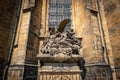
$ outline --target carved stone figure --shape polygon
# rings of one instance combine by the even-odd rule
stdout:
[[[43,48],[42,46],[41,52],[44,54],[49,54],[51,56],[57,57],[54,59],[61,61],[63,61],[72,55],[81,55],[79,54],[79,50],[81,47],[81,43],[76,37],[75,39],[75,35],[74,37],[75,33],[73,29],[70,29],[65,31],[64,29],[66,25],[70,20],[63,20],[58,27],[57,32],[56,30],[54,35],[53,32],[50,36],[50,38],[45,40],[44,43]],[[58,58],[59,56],[59,60]],[[63,23],[65,24],[62,24]]]

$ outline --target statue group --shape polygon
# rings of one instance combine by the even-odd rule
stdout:
[[[37,56],[39,58],[40,64],[40,70],[39,68],[40,78],[42,80],[48,80],[48,76],[49,78],[49,80],[74,80],[72,79],[77,80],[82,80],[81,78],[81,74],[80,74],[82,71],[80,69],[79,63],[82,58],[81,54],[80,56],[81,44],[81,38],[79,39],[75,37],[75,33],[73,29],[69,29],[65,28],[66,24],[71,20],[66,19],[62,21],[58,27],[56,27],[49,29],[49,36],[51,37],[45,37],[43,43],[43,45],[41,49],[41,53]]]
[[[41,52],[44,54],[48,54],[52,56],[56,55],[57,54],[61,53],[68,56],[73,55],[79,55],[79,51],[81,47],[81,41],[75,37],[75,33],[73,29],[69,29],[63,30],[66,28],[64,26],[66,26],[62,24],[63,26],[60,25],[59,26],[57,30],[53,33],[49,33],[51,34],[49,39],[45,39],[44,42],[42,49],[41,47]]]

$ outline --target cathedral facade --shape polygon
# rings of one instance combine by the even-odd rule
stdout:
[[[11,1],[7,0],[2,1],[4,2],[0,1],[0,56],[0,65],[1,69],[0,72],[1,80],[58,80],[120,80],[120,45],[119,47],[120,42],[119,37],[120,39],[120,15],[119,17],[120,9],[120,0],[13,0]],[[55,57],[55,60],[50,57],[46,57],[43,53],[50,53],[48,51],[42,51],[46,40],[46,42],[51,40],[57,44],[54,40],[51,39],[53,34],[57,34],[59,33],[53,31],[59,30],[57,31],[61,32],[60,26],[64,26],[64,22],[60,23],[65,20],[69,20],[64,29],[63,33],[60,34],[61,35],[68,30],[74,30],[74,39],[79,41],[75,43],[71,43],[73,47],[75,44],[79,44],[80,40],[80,49],[74,54],[79,54],[81,57],[73,57],[69,59],[65,61],[63,60],[67,59],[60,56],[65,56],[61,53]],[[63,48],[60,50],[64,50],[65,44],[70,45],[63,41]],[[70,34],[68,34],[68,38],[71,40]],[[51,55],[54,56],[52,52],[50,52]],[[76,51],[72,48],[73,52]],[[58,40],[58,37],[54,38]],[[50,44],[50,46],[52,45],[54,44]],[[72,54],[66,54],[71,55]]]

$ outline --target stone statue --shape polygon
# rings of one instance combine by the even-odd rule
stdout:
[[[60,54],[63,56],[64,55],[68,56],[75,55],[79,55],[79,50],[81,47],[81,41],[76,38],[75,39],[75,35],[74,37],[75,33],[73,29],[66,30],[64,33],[64,31],[66,24],[71,20],[66,19],[68,20],[63,20],[58,27],[54,34],[53,33],[50,35],[50,39],[46,39],[44,42],[44,44],[41,50],[42,53],[44,54],[48,54],[52,56],[54,56]]]

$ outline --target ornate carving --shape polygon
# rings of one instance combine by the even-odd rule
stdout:
[[[69,22],[68,20],[62,27],[61,24],[62,25],[61,23],[59,27],[58,29],[55,33],[55,34],[50,35],[50,38],[45,40],[44,43],[43,48],[42,46],[41,52],[44,54],[49,54],[49,55],[54,57],[56,61],[62,62],[63,61],[67,59],[72,55],[79,55],[79,50],[81,47],[81,41],[74,37],[76,36],[74,36],[75,34],[73,29],[65,30],[67,31],[63,32],[65,27],[64,27],[67,22]],[[64,23],[63,21],[62,23]]]

